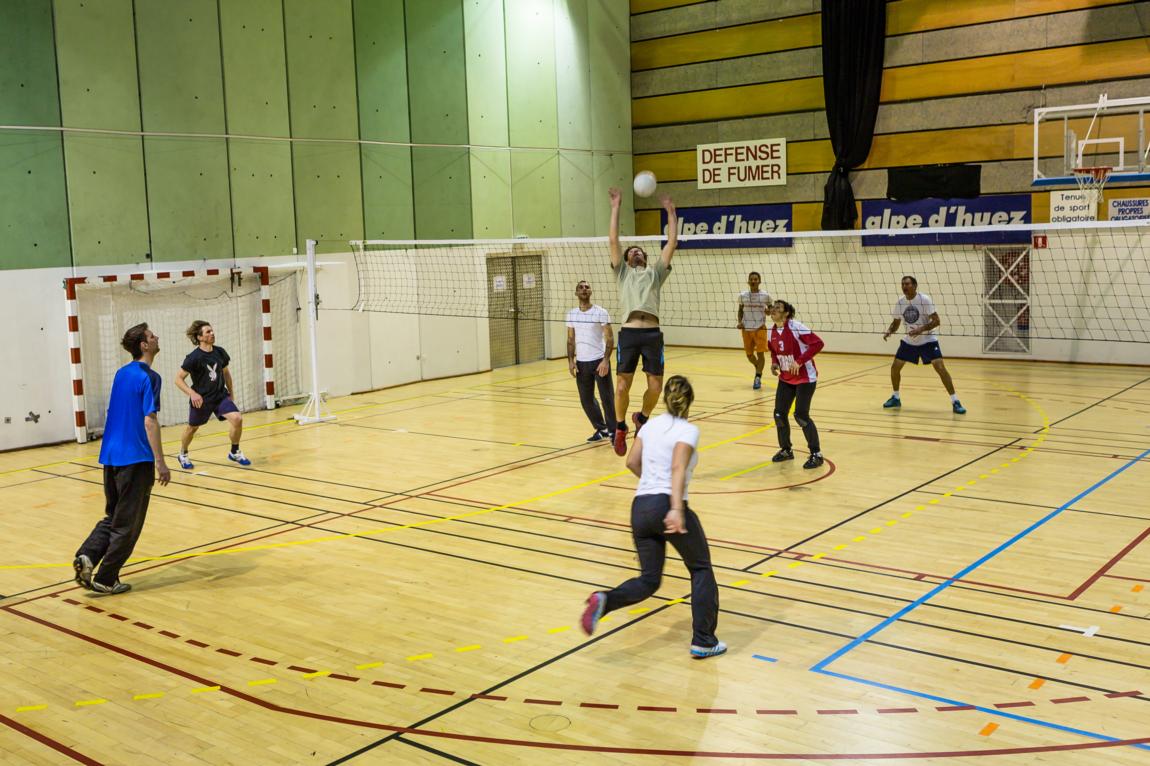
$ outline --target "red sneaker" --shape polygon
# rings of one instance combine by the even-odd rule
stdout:
[[[587,600],[580,622],[582,629],[589,635],[593,634],[599,621],[603,615],[606,603],[606,594],[602,592],[598,591],[592,593]]]
[[[627,452],[626,440],[627,430],[616,428],[613,440],[613,445],[615,453],[620,456],[625,456]]]

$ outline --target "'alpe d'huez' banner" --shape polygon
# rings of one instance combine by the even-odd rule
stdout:
[[[700,248],[789,247],[793,245],[793,237],[774,236],[767,238],[750,237],[725,240],[710,239],[698,241],[682,238],[689,235],[754,234],[767,234],[776,235],[793,231],[793,211],[791,203],[690,208],[678,208],[679,249]],[[661,214],[661,231],[665,239],[667,233],[667,217],[665,209]]]
[[[1031,223],[1032,199],[1030,194],[988,196],[970,199],[928,199],[905,202],[885,200],[863,200],[862,205],[862,230],[888,229],[910,230],[931,228],[1020,225]],[[879,246],[896,244],[1028,244],[1031,236],[1029,229],[1009,231],[932,234],[888,236],[880,235],[862,236],[863,246]]]

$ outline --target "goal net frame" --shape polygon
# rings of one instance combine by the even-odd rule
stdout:
[[[165,282],[176,284],[179,280],[199,278],[234,278],[254,274],[259,282],[259,293],[262,328],[262,368],[264,408],[270,410],[277,407],[273,341],[271,281],[269,266],[256,266],[175,270],[163,271],[139,271],[115,272],[66,278],[63,283],[64,287],[75,434],[77,443],[85,443],[95,436],[88,424],[85,389],[85,371],[82,354],[82,318],[78,293],[86,286],[117,284],[129,285],[135,282],[154,284]]]

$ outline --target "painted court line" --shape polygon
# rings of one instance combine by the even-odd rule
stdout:
[[[998,709],[974,705],[970,706],[960,701],[828,670],[827,666],[870,639],[911,612],[929,601],[949,587],[1049,522],[1083,499],[1150,455],[1149,448],[1053,511],[1013,536],[926,593],[809,668],[814,672],[887,690],[931,700],[949,705],[966,706],[976,710],[997,716],[1107,742],[1120,742],[1121,738],[1061,725],[1035,718],[1008,713]],[[1150,746],[1143,744],[1133,744],[1137,748],[1150,750]]]

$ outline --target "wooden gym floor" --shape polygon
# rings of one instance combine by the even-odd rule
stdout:
[[[0,454],[0,746],[5,764],[163,764],[716,763],[745,758],[863,763],[874,757],[940,765],[978,754],[1009,763],[1150,763],[1150,660],[1150,460],[1150,369],[951,359],[949,363],[969,415],[957,417],[932,370],[905,368],[902,411],[886,411],[888,358],[824,354],[813,412],[829,462],[819,471],[773,465],[772,384],[755,393],[741,352],[679,348],[669,354],[668,371],[692,377],[703,447],[691,494],[710,539],[721,590],[720,636],[731,646],[727,656],[700,662],[689,660],[689,587],[679,560],[670,556],[659,596],[609,618],[590,640],[576,626],[587,593],[622,581],[635,570],[627,514],[634,482],[607,444],[584,444],[589,428],[562,360],[334,400],[339,422],[302,427],[283,421],[290,411],[249,414],[244,445],[251,469],[228,465],[224,431],[216,424],[194,442],[195,473],[176,471],[171,486],[156,489],[137,556],[150,558],[124,570],[131,594],[98,598],[71,583],[72,553],[103,510],[96,443]]]

